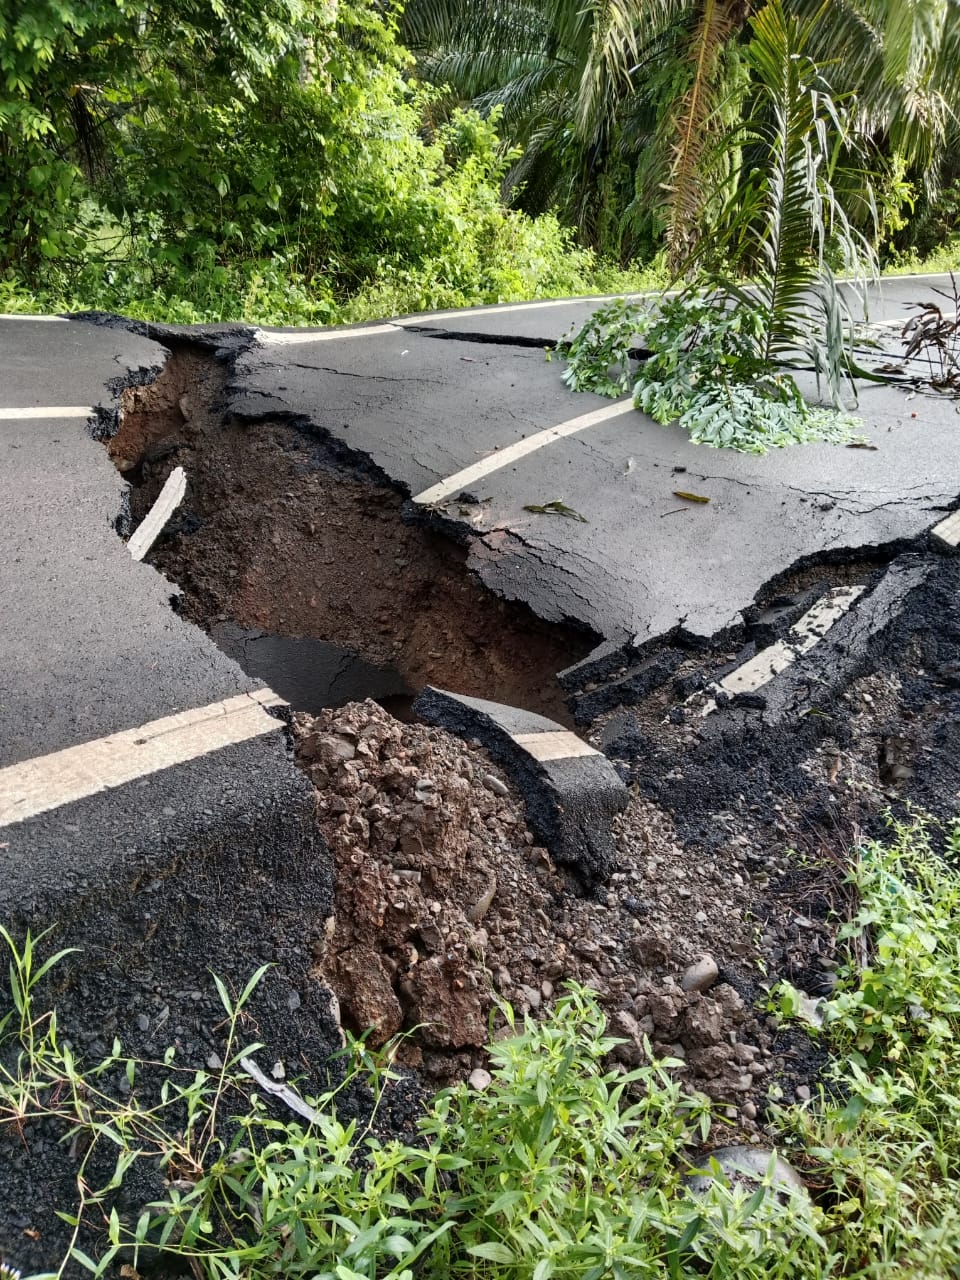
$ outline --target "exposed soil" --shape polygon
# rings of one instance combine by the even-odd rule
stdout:
[[[617,827],[619,867],[599,898],[583,898],[526,828],[522,801],[482,750],[432,727],[399,724],[372,701],[297,720],[298,755],[318,789],[318,821],[336,862],[336,918],[318,972],[338,994],[345,1024],[381,1043],[401,1031],[412,1032],[400,1055],[437,1082],[464,1076],[482,1065],[498,997],[525,1013],[547,1007],[563,983],[574,979],[597,990],[626,1042],[619,1054],[626,1061],[638,1061],[646,1034],[659,1054],[684,1060],[680,1072],[697,1088],[734,1105],[765,1089],[767,1076],[785,1068],[772,1055],[773,1040],[740,993],[753,987],[759,953],[748,911],[754,888],[679,847],[670,822],[654,805],[635,799]],[[703,992],[682,990],[683,976],[707,951],[724,958],[724,972]]]
[[[501,1024],[498,999],[533,1014],[548,1007],[565,980],[575,979],[596,989],[623,1044],[615,1053],[624,1064],[639,1061],[645,1036],[690,1085],[721,1102],[720,1117],[756,1140],[770,1098],[805,1099],[827,1057],[802,1030],[781,1028],[765,1007],[765,988],[785,977],[816,1001],[834,988],[836,926],[851,907],[845,872],[859,836],[883,833],[885,811],[906,814],[911,803],[946,819],[960,806],[960,560],[938,559],[937,573],[867,653],[848,687],[825,691],[810,713],[772,730],[740,705],[704,720],[688,712],[689,696],[786,630],[830,585],[875,582],[895,550],[798,567],[762,591],[741,632],[691,650],[677,637],[611,665],[611,675],[573,694],[580,729],[614,761],[634,795],[615,830],[618,863],[607,884],[588,898],[533,840],[519,796],[479,746],[418,724],[401,724],[373,700],[293,718],[298,760],[317,788],[317,821],[335,862],[335,913],[314,970],[338,994],[343,1024],[379,1043],[405,1031],[401,1057],[434,1084],[484,1069],[483,1046]],[[413,687],[430,683],[535,709],[567,723],[572,719],[553,674],[585,655],[596,638],[544,624],[521,608],[496,601],[468,574],[458,549],[402,519],[400,495],[304,425],[272,421],[236,426],[219,421],[209,360],[180,353],[154,387],[126,392],[123,427],[108,447],[133,482],[132,514],[143,515],[173,465],[184,465],[190,484],[186,505],[152,558],[184,590],[183,612],[203,626],[225,621],[275,634],[322,638],[400,670]]]
[[[437,534],[401,519],[402,496],[308,428],[275,421],[226,425],[217,411],[217,397],[227,372],[208,357],[184,351],[173,356],[156,383],[124,391],[120,431],[107,443],[111,458],[132,483],[131,514],[136,522],[146,513],[174,465],[184,466],[188,479],[187,498],[149,558],[184,591],[183,613],[204,628],[227,622],[277,635],[321,639],[358,654],[368,662],[398,670],[413,690],[430,683],[454,691],[522,706],[568,724],[571,717],[554,675],[590,652],[597,638],[581,631],[544,624],[524,606],[495,599],[465,567],[465,553]]]
[[[632,1061],[645,1033],[657,1052],[679,1058],[688,1083],[729,1105],[729,1119],[750,1131],[771,1094],[805,1097],[826,1057],[801,1030],[783,1030],[763,1009],[766,987],[785,977],[816,1001],[834,989],[836,927],[852,905],[846,878],[851,850],[862,835],[883,835],[887,813],[906,817],[912,805],[947,820],[960,809],[960,563],[943,559],[937,575],[864,659],[864,673],[793,725],[765,731],[716,718],[709,727],[680,715],[692,677],[684,671],[634,708],[599,718],[591,736],[616,760],[637,793],[617,827],[618,866],[600,895],[585,899],[533,839],[512,786],[479,748],[430,727],[398,724],[370,701],[296,722],[300,759],[318,788],[318,819],[335,859],[337,918],[320,970],[338,993],[348,1025],[373,1028],[376,1040],[416,1027],[407,1056],[438,1081],[481,1067],[490,1013],[499,995],[525,1011],[544,1007],[567,978],[597,989]],[[684,976],[707,953],[720,971],[702,993],[682,991]],[[723,653],[698,657],[702,681],[712,676]]]
[[[619,865],[599,894],[587,899],[534,841],[513,788],[482,750],[430,727],[399,723],[372,700],[295,719],[299,760],[317,787],[318,822],[335,860],[337,912],[317,971],[337,992],[346,1025],[380,1043],[404,1030],[406,1059],[438,1082],[479,1068],[499,997],[532,1013],[548,1004],[565,979],[583,981],[600,992],[631,1058],[648,1035],[657,1051],[678,1058],[690,1084],[733,1106],[729,1118],[750,1127],[762,1110],[772,1079],[786,1092],[808,1085],[822,1058],[801,1035],[784,1033],[755,1008],[766,984],[787,977],[815,999],[830,992],[837,963],[831,938],[847,904],[846,853],[859,830],[879,831],[882,811],[917,794],[936,812],[947,813],[960,795],[953,763],[931,789],[919,764],[949,732],[957,696],[920,688],[931,642],[922,619],[902,620],[909,633],[867,658],[863,677],[789,730],[760,732],[741,718],[703,722],[685,710],[690,695],[784,631],[829,586],[876,581],[894,550],[796,567],[761,591],[741,633],[689,651],[670,641],[574,696],[577,721],[618,765],[637,793],[616,831]],[[433,533],[403,522],[399,494],[304,425],[272,421],[230,426],[217,415],[217,392],[226,375],[205,356],[181,351],[154,386],[126,391],[122,427],[108,446],[117,466],[133,479],[132,516],[144,514],[174,464],[186,467],[188,500],[152,558],[184,590],[183,612],[207,628],[226,621],[276,634],[324,638],[401,671],[414,688],[427,682],[572,718],[552,674],[585,654],[595,638],[548,626],[523,609],[494,600],[466,571],[460,552]],[[707,954],[720,973],[703,991],[683,992],[684,974]],[[952,608],[945,600],[934,607],[952,653]]]

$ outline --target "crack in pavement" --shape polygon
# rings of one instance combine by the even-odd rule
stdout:
[[[325,373],[336,376],[353,378],[373,382],[418,383],[436,385],[449,385],[441,380],[412,375],[408,377],[401,376],[381,375],[343,370],[327,366],[316,366],[308,364],[292,362],[272,367],[280,369],[301,369],[312,372]]]

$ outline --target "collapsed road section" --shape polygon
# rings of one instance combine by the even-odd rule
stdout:
[[[11,685],[15,715],[4,720],[5,765],[36,767],[63,749],[152,751],[167,719],[202,710],[219,731],[221,703],[248,698],[261,733],[112,785],[93,773],[85,796],[0,827],[15,872],[5,887],[4,918],[14,926],[59,922],[58,944],[78,945],[55,991],[65,1032],[83,1055],[102,1056],[115,1034],[132,1053],[157,1058],[171,1044],[187,1069],[215,1063],[221,1044],[210,966],[236,990],[262,961],[274,965],[250,1007],[251,1035],[266,1043],[261,1070],[328,1082],[344,1026],[382,1043],[400,1031],[406,1074],[387,1090],[377,1114],[384,1133],[401,1131],[416,1110],[419,1084],[484,1076],[489,1029],[503,1026],[498,1000],[536,1015],[571,978],[597,990],[629,1065],[652,1044],[690,1088],[712,1095],[731,1131],[756,1140],[771,1096],[805,1097],[822,1060],[801,1034],[769,1024],[762,1010],[764,983],[786,976],[814,1001],[832,988],[835,916],[845,909],[844,856],[855,829],[880,830],[885,809],[919,803],[938,816],[956,809],[960,649],[957,558],[922,535],[931,523],[949,532],[953,476],[916,480],[907,499],[844,499],[841,523],[830,523],[839,487],[824,486],[803,503],[793,460],[770,459],[762,504],[772,520],[778,483],[785,533],[761,548],[725,541],[755,481],[727,477],[700,514],[719,515],[696,532],[706,570],[691,579],[687,536],[671,541],[659,483],[689,488],[644,447],[654,438],[642,421],[622,462],[624,415],[554,439],[555,459],[531,473],[538,448],[498,469],[495,456],[520,435],[583,416],[580,403],[540,381],[541,355],[528,347],[514,366],[506,343],[463,344],[404,331],[405,352],[435,351],[409,378],[386,369],[366,387],[333,334],[323,338],[324,366],[304,346],[254,397],[250,369],[264,383],[264,350],[219,361],[181,335],[162,334],[176,355],[121,330],[69,326],[100,352],[112,344],[124,353],[124,415],[106,445],[130,490],[84,433],[68,437],[74,471],[62,483],[88,483],[92,501],[63,529],[66,488],[37,545],[23,536],[7,569],[29,609],[22,568],[51,595],[47,626],[32,641],[36,654],[63,655],[55,697]],[[411,700],[427,681],[458,694],[510,703],[558,723],[535,733],[561,742],[572,726],[628,788],[599,874],[563,857],[508,750],[492,759],[475,722],[418,724]],[[77,1161],[53,1133],[32,1133],[29,1153],[6,1131],[0,1201],[0,1251],[24,1269],[49,1267],[63,1238],[52,1208],[69,1202]],[[185,495],[140,565],[109,525],[129,537],[178,466],[186,478]],[[478,488],[429,511],[402,503],[486,456],[494,459]],[[496,442],[468,410],[482,387],[500,390]],[[264,687],[282,667],[296,677],[280,719]],[[418,394],[423,440],[388,426]],[[34,462],[37,492],[65,428],[58,420]],[[157,1170],[118,1207],[129,1218],[163,1183]],[[519,511],[559,499],[585,519]],[[728,460],[695,452],[701,480],[721,473]],[[340,1095],[345,1114],[365,1114],[369,1102],[357,1091]],[[75,548],[61,587],[50,547]],[[73,645],[62,620],[84,616],[84,645]],[[141,646],[110,651],[112,627]],[[349,343],[396,339],[392,325]],[[514,415],[527,379],[541,389]],[[538,548],[511,560],[517,538]],[[614,462],[630,493],[612,490]],[[938,447],[938,425],[919,452]]]

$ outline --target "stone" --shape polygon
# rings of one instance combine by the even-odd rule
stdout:
[[[492,1081],[492,1076],[488,1071],[482,1068],[475,1068],[467,1079],[470,1087],[478,1091],[483,1091],[488,1088]]]
[[[686,970],[681,981],[681,987],[684,992],[705,992],[713,986],[719,975],[719,968],[716,961],[711,955],[704,953],[699,959]]]
[[[808,1196],[805,1185],[796,1170],[774,1151],[766,1148],[743,1145],[731,1145],[704,1153],[700,1169],[687,1177],[686,1183],[690,1191],[699,1196],[706,1193],[717,1175],[712,1166],[716,1164],[724,1184],[752,1187],[765,1182],[769,1176],[770,1190],[781,1202],[794,1195]]]
[[[509,790],[507,785],[493,774],[485,774],[481,780],[483,786],[494,794],[503,797],[509,796]]]

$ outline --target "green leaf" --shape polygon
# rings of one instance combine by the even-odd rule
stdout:
[[[493,1262],[509,1265],[517,1261],[515,1253],[501,1242],[491,1241],[467,1247],[467,1252],[472,1256]]]
[[[557,498],[541,505],[533,504],[525,505],[523,509],[536,514],[556,515],[584,523],[588,522],[585,517],[565,504]]]

